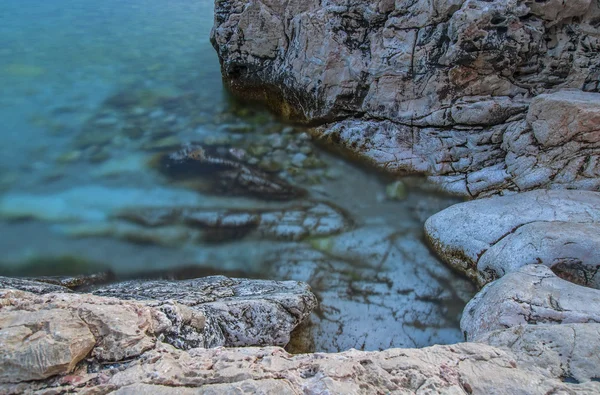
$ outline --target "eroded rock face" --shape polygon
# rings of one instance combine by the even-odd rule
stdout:
[[[288,117],[319,125],[313,132],[318,138],[337,145],[380,168],[396,173],[410,172],[428,175],[446,190],[465,195],[480,196],[508,190],[521,191],[543,186],[597,190],[599,185],[597,117],[600,112],[599,82],[600,72],[600,40],[597,35],[600,6],[595,1],[558,2],[457,0],[448,2],[432,1],[379,1],[350,3],[306,1],[277,2],[261,0],[233,0],[217,3],[212,40],[221,60],[223,74],[232,91],[246,98],[262,100]],[[555,133],[567,127],[570,133]],[[560,92],[572,88],[578,92]]]
[[[596,276],[598,262],[597,247],[599,242],[597,229],[600,223],[600,193],[587,191],[538,190],[514,195],[477,200],[455,205],[429,218],[425,225],[426,234],[433,248],[444,261],[483,285],[527,264],[544,264],[564,278],[582,285],[598,287]]]
[[[158,301],[173,300],[182,305],[187,306],[207,317],[207,327],[211,329],[205,332],[206,339],[210,339],[208,346],[215,346],[286,345],[294,328],[304,320],[317,305],[317,300],[306,284],[293,281],[275,282],[277,281],[231,279],[221,276],[215,276],[199,279],[173,282],[169,281],[131,281],[120,283],[97,289],[93,294],[127,299],[150,300]]]
[[[471,340],[491,331],[509,328],[519,325],[532,324],[600,323],[600,291],[580,286],[561,279],[545,266],[541,265],[529,265],[519,269],[484,287],[465,307],[461,321],[461,328],[467,340]]]

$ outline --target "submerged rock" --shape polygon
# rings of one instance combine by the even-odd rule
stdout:
[[[337,236],[311,240],[312,246],[320,252],[310,248],[289,246],[266,257],[271,277],[309,282],[320,301],[320,306],[305,330],[308,334],[305,346],[321,351],[336,352],[352,348],[368,350],[381,350],[391,347],[418,347],[434,344],[447,344],[462,340],[458,325],[461,310],[474,292],[472,285],[439,263],[417,236],[398,233],[394,229],[382,227],[363,227]]]
[[[164,157],[161,166],[162,171],[175,178],[193,178],[202,177],[211,181],[215,190],[219,193],[229,195],[248,195],[269,200],[291,200],[305,195],[305,191],[286,182],[242,162],[231,150],[224,147],[213,147],[188,144],[179,151]]]

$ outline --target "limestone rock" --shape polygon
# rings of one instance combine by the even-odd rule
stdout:
[[[289,341],[292,330],[305,319],[317,305],[317,300],[306,284],[293,281],[278,282],[274,281],[233,279],[219,276],[175,282],[167,281],[130,281],[103,287],[93,292],[97,295],[111,296],[123,299],[154,300],[173,300],[180,304],[201,312],[212,320],[207,327],[214,331],[212,345],[239,346],[262,345],[286,345]]]
[[[123,364],[117,369],[107,369],[96,374],[82,370],[70,376],[69,380],[61,379],[0,386],[0,391],[11,393],[38,390],[78,393],[109,393],[130,394],[144,392],[162,394],[269,393],[301,394],[305,393],[402,394],[414,393],[475,394],[529,394],[566,393],[595,393],[600,390],[600,383],[588,382],[580,384],[566,383],[531,366],[517,363],[514,354],[485,344],[466,343],[449,346],[435,346],[423,349],[391,349],[380,352],[364,352],[352,350],[336,354],[313,354],[291,355],[279,348],[207,349],[177,350],[167,345],[161,345],[135,361]]]
[[[57,374],[63,374],[71,372],[80,361],[87,356],[96,343],[96,339],[85,322],[78,316],[76,312],[62,309],[52,309],[32,311],[10,308],[15,299],[21,299],[30,294],[19,291],[0,290],[2,310],[0,317],[0,383],[15,382],[44,379]],[[35,300],[35,296],[31,296],[31,300]]]
[[[600,324],[587,323],[589,324],[572,324],[550,325],[543,324],[533,325],[520,325],[507,329],[488,332],[476,338],[475,342],[482,342],[497,347],[509,350],[513,353],[521,366],[537,367],[545,374],[556,377],[584,382],[597,379],[600,375]]]
[[[551,267],[560,275],[579,284],[596,286],[597,282],[595,278],[597,257],[595,248],[598,242],[597,227],[600,222],[600,193],[588,191],[537,190],[519,194],[472,201],[455,205],[429,218],[425,224],[426,235],[434,249],[446,262],[482,285],[528,263],[541,263]]]
[[[600,16],[600,4],[591,0],[534,2],[526,0],[395,1],[382,0],[344,3],[295,0],[282,3],[264,0],[232,0],[216,4],[212,41],[221,61],[223,75],[232,92],[246,98],[263,101],[287,117],[316,125],[313,136],[336,145],[384,170],[398,174],[409,172],[428,175],[448,191],[471,196],[483,196],[503,191],[522,191],[542,186],[596,190],[600,187],[597,118],[600,111],[600,39],[597,35],[597,21]],[[563,145],[544,138],[544,124],[572,129],[561,137]],[[560,92],[575,88],[580,92]]]
[[[510,328],[518,325],[529,324],[594,323],[600,323],[600,291],[580,286],[559,278],[544,265],[530,265],[521,268],[484,287],[465,307],[461,321],[461,328],[467,340],[472,340],[485,333],[496,330]]]

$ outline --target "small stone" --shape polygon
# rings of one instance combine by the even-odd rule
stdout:
[[[305,141],[310,141],[311,139],[311,137],[305,132],[304,132],[297,136],[298,140]]]
[[[258,163],[258,166],[267,171],[269,171],[276,172],[281,170],[282,169],[282,165],[281,163],[269,158],[265,158]]]
[[[283,134],[290,134],[294,133],[294,128],[290,126],[283,128],[281,132]]]
[[[300,152],[307,155],[312,153],[313,151],[313,149],[309,146],[308,145],[300,148]]]
[[[399,180],[390,184],[386,188],[386,195],[389,200],[395,200],[397,201],[406,199],[407,195],[407,190],[405,184]]]
[[[291,162],[294,166],[299,167],[303,167],[303,165],[307,157],[306,155],[301,153],[297,153],[292,157],[292,161]]]

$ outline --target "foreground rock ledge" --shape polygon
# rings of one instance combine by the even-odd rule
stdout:
[[[0,392],[7,393],[31,392],[42,389],[59,392],[104,394],[108,393],[127,394],[149,393],[156,394],[210,394],[219,393],[306,394],[337,393],[350,394],[397,394],[420,393],[465,394],[505,394],[592,393],[600,391],[600,383],[568,384],[546,375],[532,366],[518,364],[513,353],[483,344],[466,343],[449,346],[437,346],[421,349],[392,349],[380,352],[364,352],[353,350],[336,354],[309,354],[293,356],[278,348],[208,349],[178,350],[163,343],[134,360],[112,365],[90,372],[89,367],[83,365],[70,375],[39,382],[0,385]]]
[[[499,330],[477,339],[478,343],[467,343],[418,349],[392,349],[379,352],[350,351],[334,354],[309,354],[292,356],[280,348],[204,348],[195,346],[210,343],[211,321],[225,333],[237,327],[213,311],[219,303],[224,310],[233,301],[229,314],[240,309],[247,311],[254,305],[242,305],[244,298],[257,301],[273,295],[292,294],[286,303],[280,295],[279,300],[290,314],[304,316],[314,307],[308,298],[305,305],[293,305],[293,289],[302,294],[303,286],[288,282],[242,280],[214,277],[180,282],[151,281],[122,283],[96,290],[97,294],[109,294],[120,298],[56,291],[56,287],[46,288],[35,282],[1,278],[3,286],[13,288],[0,290],[0,394],[34,393],[131,394],[143,393],[170,394],[214,393],[274,393],[297,394],[328,393],[385,394],[392,393],[505,394],[592,393],[600,391],[600,383],[592,380],[598,376],[595,361],[598,344],[597,327],[586,324],[571,330],[587,341],[585,345],[591,353],[587,364],[575,350],[584,346],[574,337],[564,336],[568,327],[558,326]],[[263,319],[276,323],[282,317],[270,316],[271,311],[256,310],[249,316],[237,316],[241,333],[253,333],[252,327],[243,326],[255,319],[254,328],[264,324]],[[553,346],[547,346],[541,336],[557,341]],[[14,288],[26,288],[41,293],[35,294]],[[205,308],[212,303],[213,309]]]

